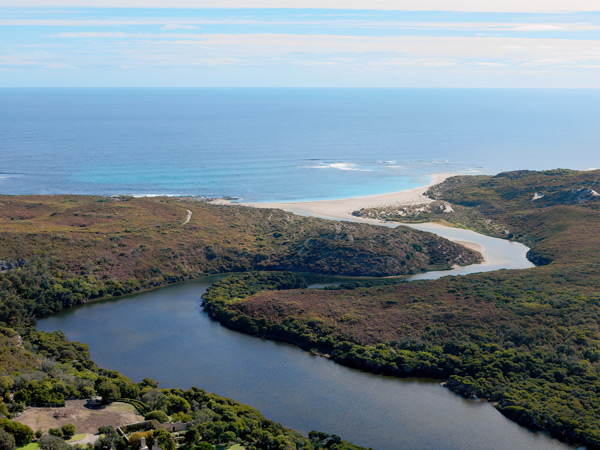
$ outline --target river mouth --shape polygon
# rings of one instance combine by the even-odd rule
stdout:
[[[379,450],[412,449],[567,449],[565,445],[541,433],[533,433],[508,420],[486,402],[463,399],[441,386],[439,380],[403,379],[370,374],[343,366],[290,345],[257,338],[230,330],[211,320],[201,309],[201,294],[213,283],[224,276],[219,275],[173,285],[139,294],[79,306],[39,320],[36,328],[45,331],[63,330],[69,339],[85,342],[89,345],[92,357],[99,366],[118,371],[138,382],[147,376],[160,381],[162,387],[189,388],[193,385],[256,407],[267,417],[304,433],[314,429],[337,434],[352,442]]]

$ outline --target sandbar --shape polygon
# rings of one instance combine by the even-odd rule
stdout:
[[[440,183],[451,176],[460,175],[456,173],[437,173],[432,175],[429,184],[406,190],[377,195],[340,199],[314,201],[242,203],[243,205],[261,208],[270,208],[281,209],[299,215],[372,224],[393,227],[400,225],[396,222],[388,222],[377,219],[353,216],[352,212],[365,208],[396,206],[412,206],[430,203],[435,201],[425,195],[430,187]],[[448,239],[482,254],[487,263],[487,258],[481,245],[475,242],[444,236]],[[230,202],[217,199],[217,203],[224,204]],[[402,225],[410,226],[409,222]],[[443,230],[443,226],[436,224]]]
[[[241,203],[245,205],[263,208],[277,208],[301,215],[330,219],[345,220],[375,224],[381,225],[387,223],[380,220],[353,216],[351,212],[366,208],[393,206],[404,206],[425,204],[434,201],[424,194],[432,186],[440,183],[447,178],[458,174],[446,173],[431,174],[431,181],[426,185],[406,190],[376,195],[342,199],[299,202],[287,202]]]

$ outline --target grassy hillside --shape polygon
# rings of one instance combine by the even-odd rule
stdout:
[[[530,259],[544,265],[527,270],[503,271],[392,285],[369,282],[365,288],[356,283],[336,289],[265,291],[248,296],[229,294],[236,283],[230,280],[214,286],[205,296],[208,311],[216,318],[229,326],[252,333],[286,341],[327,354],[339,362],[372,371],[404,376],[431,376],[445,379],[448,387],[467,396],[487,398],[505,415],[530,427],[548,431],[559,438],[600,448],[600,266],[600,203],[598,199],[600,172],[559,171],[517,172],[488,177],[455,177],[431,189],[431,193],[457,213],[438,213],[446,221],[478,228],[478,222],[502,231],[531,245]],[[544,194],[542,198],[533,199],[536,193]]]
[[[0,195],[0,292],[4,293],[0,306],[0,321],[14,325],[94,298],[120,295],[151,287],[208,274],[251,270],[282,270],[351,275],[398,275],[478,261],[477,253],[430,234],[403,228],[392,230],[360,224],[344,223],[299,217],[279,210],[265,210],[236,206],[217,206],[194,200],[157,198],[54,196],[9,197]],[[190,221],[184,224],[189,210],[192,214]]]
[[[258,269],[287,269],[306,272],[354,275],[397,275],[479,261],[480,255],[436,236],[402,228],[396,230],[298,217],[281,211],[214,205],[190,199],[148,199],[69,196],[0,197],[0,326],[0,374],[0,417],[12,417],[28,405],[60,406],[69,398],[87,398],[96,394],[110,401],[123,398],[169,414],[174,421],[193,421],[196,432],[181,445],[186,450],[214,449],[213,444],[243,444],[246,449],[316,450],[320,449],[361,450],[336,436],[313,431],[307,438],[266,419],[252,408],[195,388],[185,391],[176,389],[160,390],[151,379],[136,384],[116,372],[99,369],[91,359],[86,344],[68,342],[61,333],[41,333],[32,328],[32,319],[96,298],[116,296],[206,274]],[[127,445],[119,436],[108,434],[94,448],[127,450]],[[281,287],[300,287],[292,276],[290,284]]]

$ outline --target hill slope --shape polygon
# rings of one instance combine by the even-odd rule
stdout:
[[[600,171],[584,172],[558,170],[542,172],[517,172],[488,177],[454,177],[431,189],[431,193],[457,213],[431,213],[429,218],[436,217],[465,226],[504,230],[532,246],[529,258],[544,265],[527,270],[503,271],[393,285],[370,282],[363,287],[355,283],[337,289],[265,291],[243,298],[228,294],[235,282],[215,286],[205,295],[208,309],[217,319],[240,330],[290,342],[328,354],[339,362],[367,370],[403,376],[433,376],[446,380],[448,387],[465,395],[488,398],[505,415],[530,427],[549,431],[559,438],[600,448],[600,270],[600,202],[594,192],[599,192]],[[534,199],[535,193],[544,193],[544,203]],[[392,219],[407,220],[404,215]]]

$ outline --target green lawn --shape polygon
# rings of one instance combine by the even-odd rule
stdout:
[[[83,439],[86,435],[86,433],[81,433],[83,434],[77,434],[72,437],[65,442],[72,442],[77,441]]]
[[[30,443],[17,449],[18,450],[36,450],[40,447],[39,446],[37,442],[32,442]]]
[[[247,450],[243,446],[239,444],[235,444],[231,446],[228,447],[227,444],[219,444],[215,446],[217,450]]]

